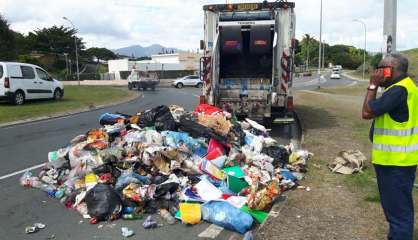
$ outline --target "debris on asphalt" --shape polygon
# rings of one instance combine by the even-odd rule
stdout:
[[[45,228],[46,226],[45,224],[41,223],[34,223],[33,225],[29,226],[28,225],[25,229],[25,231],[27,234],[39,232],[38,231]]]
[[[358,150],[349,150],[347,151],[341,151],[339,154],[332,163],[328,165],[329,168],[332,172],[337,173],[348,175],[359,172],[361,172],[367,159],[364,155],[363,153]]]
[[[205,221],[236,232],[249,235],[255,220],[260,223],[264,222],[272,205],[282,192],[298,187],[307,170],[307,161],[314,155],[306,150],[294,148],[292,144],[286,146],[278,144],[269,134],[269,130],[262,125],[249,119],[238,121],[235,116],[211,105],[201,104],[192,113],[179,106],[159,106],[132,116],[121,113],[106,113],[100,116],[99,121],[100,126],[70,140],[67,146],[47,154],[47,162],[41,172],[35,177],[30,171],[24,173],[20,179],[21,186],[42,189],[49,197],[57,199],[67,208],[78,212],[92,224],[119,219],[128,220],[142,220],[144,229],[154,228],[164,226],[152,217],[158,213],[166,226],[180,222],[192,225]],[[121,228],[122,235],[127,238],[135,233],[127,228]],[[40,230],[35,226],[31,226],[26,229],[28,233]]]
[[[132,230],[126,227],[122,227],[121,229],[122,235],[123,237],[128,238],[136,234],[135,233],[133,230]]]

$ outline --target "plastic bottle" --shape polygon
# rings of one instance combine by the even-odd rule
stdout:
[[[160,215],[167,223],[171,225],[175,223],[175,218],[165,209],[160,209]]]

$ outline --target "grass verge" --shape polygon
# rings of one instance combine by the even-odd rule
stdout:
[[[134,92],[129,92],[127,89],[118,87],[98,86],[65,86],[65,94],[63,99],[59,101],[47,100],[27,101],[23,106],[15,106],[7,102],[0,102],[0,123],[8,122],[44,116],[48,116],[59,113],[78,110],[76,109],[91,108],[99,105],[108,104],[113,102],[122,100],[125,98],[133,96]]]

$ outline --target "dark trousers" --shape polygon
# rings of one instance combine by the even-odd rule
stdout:
[[[388,240],[413,240],[414,222],[414,211],[412,191],[415,178],[416,166],[409,167],[387,166],[378,165],[374,165],[376,173],[378,187],[380,195],[381,203],[384,213],[389,224],[389,229]]]

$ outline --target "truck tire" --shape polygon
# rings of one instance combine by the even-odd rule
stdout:
[[[131,90],[132,90],[132,84],[130,83],[128,83],[128,89]]]
[[[183,83],[177,83],[176,86],[176,88],[183,88],[184,84],[183,86]]]
[[[25,95],[23,91],[21,90],[16,91],[13,95],[13,96],[12,100],[13,104],[18,105],[23,105],[25,101]]]

